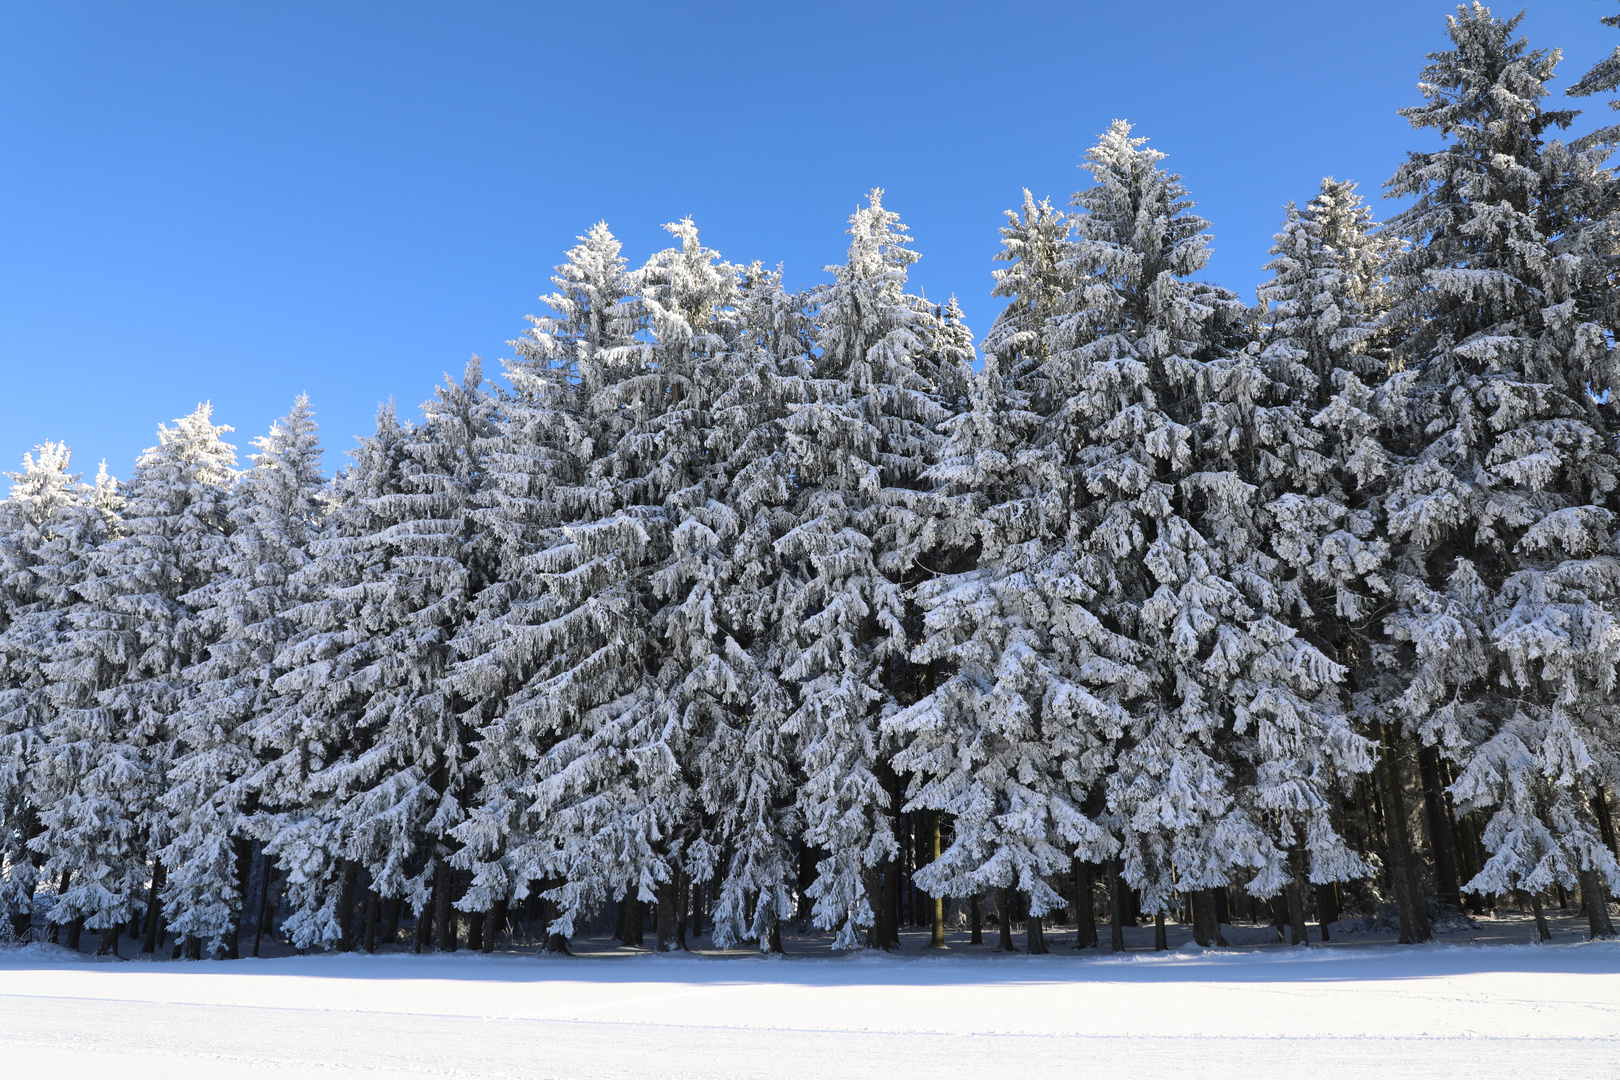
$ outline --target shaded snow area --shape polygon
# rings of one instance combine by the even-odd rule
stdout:
[[[571,958],[522,955],[330,955],[222,962],[117,962],[39,944],[0,952],[0,1075],[179,1079],[240,1077],[761,1078],[1154,1077],[1222,1077],[1270,1070],[1328,1078],[1608,1076],[1620,1066],[1620,944],[1594,943],[1541,946],[1460,945],[1200,950],[1191,945],[1160,954],[1014,956],[962,950],[929,955],[762,958],[601,952]]]

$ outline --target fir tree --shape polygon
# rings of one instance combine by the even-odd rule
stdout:
[[[1557,55],[1530,48],[1514,35],[1519,19],[1498,20],[1476,3],[1449,20],[1452,49],[1432,54],[1421,85],[1428,102],[1402,111],[1415,128],[1437,130],[1446,144],[1438,151],[1411,154],[1386,187],[1415,201],[1390,224],[1410,245],[1390,263],[1401,371],[1392,382],[1403,417],[1402,470],[1388,501],[1399,609],[1389,620],[1406,689],[1389,705],[1409,733],[1441,747],[1461,768],[1453,793],[1463,808],[1490,812],[1484,839],[1491,859],[1467,888],[1481,892],[1579,882],[1589,900],[1614,887],[1620,872],[1586,801],[1601,781],[1589,749],[1614,678],[1612,604],[1616,582],[1612,537],[1617,483],[1613,420],[1596,398],[1614,385],[1613,326],[1590,284],[1606,276],[1605,254],[1568,208],[1592,202],[1571,189],[1613,182],[1586,157],[1544,137],[1574,114],[1542,107]],[[1594,935],[1612,933],[1604,902],[1587,903]]]
[[[324,477],[320,473],[320,447],[307,397],[299,396],[291,412],[255,443],[254,465],[239,478],[229,504],[230,544],[212,581],[182,598],[193,608],[208,652],[183,672],[191,691],[177,717],[179,755],[171,766],[162,802],[173,839],[161,853],[167,877],[162,899],[170,927],[234,958],[251,853],[249,819],[254,809],[250,783],[260,764],[249,731],[274,706],[275,659],[296,629],[285,612],[303,598],[292,583],[308,561],[307,547],[323,512]]]

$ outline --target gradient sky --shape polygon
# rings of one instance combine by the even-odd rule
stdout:
[[[689,214],[727,259],[783,264],[790,286],[811,285],[844,253],[846,219],[869,187],[882,186],[923,253],[912,280],[933,299],[954,292],[980,336],[999,307],[989,294],[998,226],[1025,186],[1062,204],[1086,179],[1075,166],[1113,117],[1128,118],[1164,152],[1214,226],[1210,278],[1251,297],[1286,199],[1308,200],[1324,174],[1359,180],[1371,200],[1407,150],[1432,145],[1395,114],[1420,100],[1414,86],[1424,53],[1445,47],[1443,0],[997,3],[345,3],[104,3],[0,1],[0,467],[15,469],[24,451],[47,439],[67,440],[87,475],[101,458],[125,478],[161,423],[208,399],[242,451],[303,391],[313,399],[333,469],[387,398],[408,414],[474,352],[494,372],[574,236],[607,219],[634,263],[666,244],[659,225]],[[1615,7],[1586,0],[1530,0],[1522,29],[1534,47],[1562,47],[1560,91],[1620,40],[1597,21]],[[1603,110],[1589,101],[1577,131],[1591,127]]]

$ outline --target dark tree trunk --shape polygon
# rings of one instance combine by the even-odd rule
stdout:
[[[1039,915],[1031,914],[1026,919],[1026,952],[1030,955],[1045,955],[1049,953],[1044,934],[1044,917]]]
[[[124,928],[122,920],[99,930],[99,940],[96,955],[111,955],[119,958],[118,942]]]
[[[1608,908],[1608,891],[1599,872],[1595,870],[1583,870],[1579,874],[1582,897],[1588,916],[1591,939],[1605,939],[1615,937],[1615,932]]]
[[[80,950],[84,920],[81,916],[73,919],[67,924],[66,947],[70,950],[76,952]]]
[[[981,900],[979,894],[975,894],[970,897],[969,910],[970,932],[970,945],[979,945],[983,944],[982,931],[982,915]]]
[[[490,914],[489,923],[485,930],[484,952],[493,952],[498,934],[505,933],[508,925],[509,909],[509,901],[506,897],[495,901]]]
[[[154,954],[163,931],[161,891],[166,883],[166,869],[160,860],[155,860],[149,888],[144,933],[141,949],[142,954]]]
[[[467,947],[471,952],[483,952],[483,934],[484,926],[487,920],[487,912],[474,911],[466,913],[465,918],[467,926]]]
[[[1156,951],[1166,951],[1168,947],[1164,912],[1161,910],[1154,913],[1155,928],[1154,947]]]
[[[1093,895],[1093,864],[1076,859],[1072,865],[1075,883],[1077,926],[1076,949],[1094,948],[1098,944]]]
[[[1297,844],[1291,849],[1289,857],[1292,879],[1287,887],[1286,893],[1291,945],[1309,945],[1305,906],[1306,884],[1306,856],[1302,846]]]
[[[375,889],[368,890],[362,938],[362,947],[368,954],[376,952],[378,924],[380,920],[381,906],[381,898]]]
[[[189,935],[184,939],[183,950],[183,957],[187,960],[200,961],[202,957],[201,953],[202,943],[201,939]]]
[[[677,877],[676,903],[673,915],[675,922],[677,950],[688,951],[686,915],[690,906],[691,879],[685,872],[678,872]]]
[[[1419,761],[1421,781],[1424,794],[1426,822],[1431,848],[1438,898],[1441,902],[1460,911],[1463,906],[1460,890],[1453,835],[1447,812],[1439,751],[1435,745],[1425,745],[1419,751]]]
[[[677,928],[680,920],[679,883],[675,879],[658,883],[656,891],[657,898],[656,917],[656,951],[662,953],[681,951]]]
[[[1122,864],[1119,859],[1109,860],[1106,868],[1111,930],[1111,951],[1118,953],[1125,951],[1125,906],[1128,896],[1128,890],[1122,876]]]
[[[691,918],[691,935],[694,939],[702,937],[703,932],[703,898],[707,882],[695,881],[689,887],[689,898]]]
[[[1528,891],[1534,916],[1538,941],[1546,942],[1552,939],[1539,893],[1535,891]]]
[[[1318,919],[1320,935],[1323,942],[1330,941],[1329,925],[1338,920],[1340,914],[1336,882],[1327,882],[1315,886]]]
[[[342,875],[338,907],[340,933],[339,950],[343,952],[354,951],[353,916],[359,866],[354,860],[344,859],[342,869]]]
[[[383,905],[383,919],[379,944],[386,945],[391,945],[397,942],[402,912],[402,900],[397,897],[388,897]]]
[[[625,932],[622,940],[627,946],[640,947],[644,946],[644,922],[643,905],[636,891],[632,888],[625,898]]]
[[[883,944],[884,949],[896,948],[899,943],[899,932],[901,921],[901,867],[898,860],[891,860],[885,868],[883,897],[887,914]]]
[[[1213,889],[1192,890],[1189,895],[1189,903],[1192,909],[1194,937],[1197,944],[1206,947],[1226,944],[1220,929],[1216,911]]]
[[[267,853],[261,849],[260,858],[261,862],[259,898],[255,923],[255,930],[252,954],[255,958],[259,957],[262,937],[271,909],[270,898],[272,894],[273,874],[273,866]]]
[[[1009,888],[998,888],[997,895],[999,940],[996,952],[1017,952],[1012,940],[1011,926],[1013,906]]]
[[[1432,933],[1423,903],[1407,821],[1402,780],[1396,754],[1398,741],[1386,725],[1383,729],[1383,749],[1375,770],[1378,778],[1387,843],[1391,887],[1396,899],[1400,923],[1400,940],[1403,945],[1432,941]]]
[[[454,952],[458,945],[458,928],[456,924],[456,912],[452,905],[454,889],[449,866],[440,853],[435,852],[433,858],[434,868],[433,877],[435,883],[433,893],[434,906],[433,921],[436,925],[437,949],[442,952]]]

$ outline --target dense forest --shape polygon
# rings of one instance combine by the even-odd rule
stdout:
[[[0,895],[9,934],[78,943],[85,928],[196,958],[254,953],[266,934],[300,949],[491,948],[521,920],[557,952],[588,931],[672,951],[700,932],[716,945],[778,950],[789,920],[834,934],[838,948],[889,948],[903,924],[995,926],[1005,948],[1048,949],[1042,918],[1072,914],[1078,948],[1123,947],[1123,926],[1182,919],[1209,945],[1233,912],[1269,912],[1293,942],[1347,914],[1390,915],[1403,942],[1425,942],[1441,922],[1512,905],[1580,905],[1595,936],[1611,936],[1620,868],[1612,806],[1620,780],[1620,411],[1620,180],[1606,168],[1620,125],[1561,141],[1575,114],[1549,101],[1556,60],[1478,4],[1458,10],[1403,116],[1440,148],[1410,154],[1383,187],[1405,207],[1379,225],[1353,183],[1332,180],[1285,212],[1255,304],[1204,280],[1209,228],[1159,149],[1117,121],[1083,157],[1091,181],[1062,210],[1026,192],[1002,228],[993,293],[1007,305],[978,343],[956,309],[909,293],[910,237],[876,190],[850,220],[848,257],[823,284],[792,293],[773,269],[725,262],[686,220],[668,226],[673,245],[634,267],[604,223],[578,240],[494,383],[475,359],[409,419],[388,408],[331,481],[304,398],[239,460],[206,406],[160,429],[128,480],[82,481],[59,443],[25,454],[0,511]],[[1620,87],[1620,47],[1566,92],[1611,99]]]

